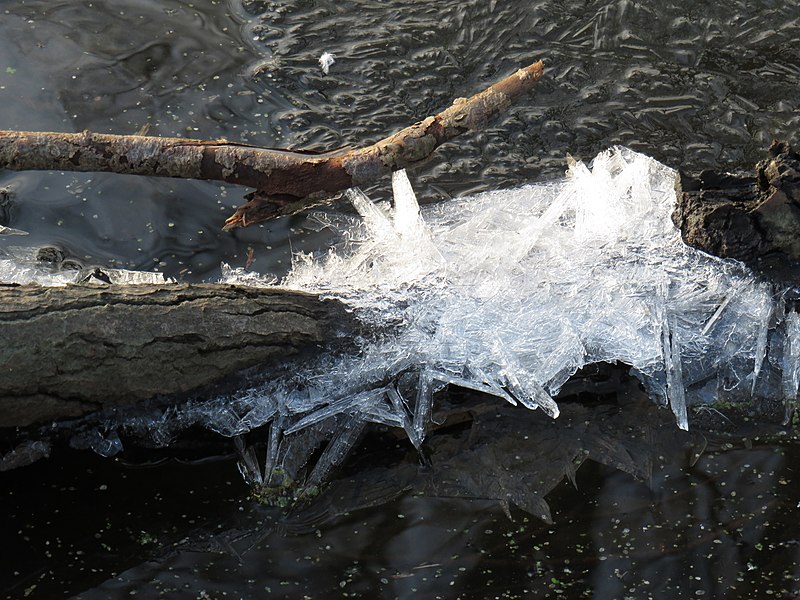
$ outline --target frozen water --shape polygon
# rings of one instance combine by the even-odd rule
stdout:
[[[11,235],[21,236],[28,235],[28,232],[21,230],[8,227],[0,225],[0,235],[13,236]]]
[[[668,400],[679,427],[684,430],[688,430],[688,419],[682,369],[681,348],[678,338],[678,331],[675,319],[669,321],[665,320],[662,325],[662,337]]]
[[[329,74],[330,67],[334,64],[336,56],[333,54],[325,52],[320,56],[319,61],[320,67],[325,75]]]
[[[798,392],[800,385],[800,314],[796,312],[790,312],[785,318],[785,335],[783,352],[782,379],[783,394],[787,408],[787,420],[791,417],[796,407]]]
[[[117,454],[123,450],[123,445],[119,437],[117,432],[113,429],[104,435],[99,429],[93,429],[72,437],[69,444],[76,449],[88,449],[90,448],[98,454],[105,457],[111,457]]]
[[[313,469],[308,479],[308,484],[312,486],[322,483],[333,468],[340,464],[349,453],[360,437],[367,423],[364,418],[353,416],[341,426],[323,452]]]
[[[38,261],[33,258],[33,251],[29,248],[12,247],[5,251],[6,257],[0,255],[0,283],[21,284],[35,284],[52,287],[63,286],[73,283],[89,282],[100,283],[110,283],[119,285],[160,284],[169,283],[175,281],[164,277],[163,273],[127,270],[123,269],[96,269],[92,268],[76,269],[61,269],[53,267],[42,261]]]
[[[767,352],[767,346],[769,338],[770,323],[774,310],[771,303],[764,303],[756,307],[754,318],[759,322],[759,332],[756,341],[756,347],[754,355],[754,361],[752,378],[751,395],[755,394],[756,386]]]
[[[271,422],[263,481],[270,482],[276,469],[292,477],[288,464],[302,465],[327,440],[317,477],[336,464],[359,436],[339,434],[370,422],[403,429],[414,445],[421,446],[436,410],[434,394],[447,385],[461,385],[557,417],[560,411],[555,398],[563,384],[582,366],[603,361],[628,364],[657,402],[670,406],[680,427],[687,428],[690,407],[724,396],[726,400],[747,399],[773,379],[762,372],[781,368],[784,398],[796,398],[800,371],[800,318],[777,308],[772,289],[737,261],[718,259],[686,246],[672,223],[675,171],[625,147],[599,154],[589,166],[571,159],[566,179],[484,194],[420,208],[404,171],[393,174],[394,205],[373,202],[357,188],[346,193],[358,214],[354,217],[312,216],[317,222],[338,230],[342,241],[323,254],[295,254],[291,273],[280,283],[223,266],[224,282],[258,286],[279,285],[335,298],[348,306],[370,334],[356,340],[354,354],[322,355],[314,361],[286,366],[285,374],[226,397],[192,404],[150,422],[153,439],[168,441],[175,431],[198,422],[231,437]],[[34,267],[13,262],[11,267],[0,264],[0,279],[55,277]],[[253,481],[259,478],[252,454],[242,457],[243,469]]]
[[[688,407],[724,392],[726,399],[749,398],[764,367],[775,313],[772,290],[738,262],[714,258],[684,245],[670,218],[674,205],[674,171],[646,156],[619,147],[597,156],[590,166],[572,160],[565,180],[488,193],[420,209],[404,171],[393,174],[394,206],[374,203],[357,188],[346,194],[360,217],[336,224],[320,216],[317,221],[340,229],[342,243],[320,256],[295,255],[292,271],[280,285],[340,299],[377,335],[359,341],[358,355],[322,357],[317,364],[293,370],[291,377],[241,392],[238,403],[276,403],[288,436],[336,420],[337,424],[373,422],[403,428],[414,445],[421,445],[435,410],[434,393],[446,384],[462,385],[555,417],[560,413],[554,395],[581,366],[602,361],[629,364],[657,401],[670,405],[679,427],[688,428]],[[796,394],[800,375],[800,320],[791,314],[787,323],[784,392]],[[327,452],[336,457],[349,437],[335,435]],[[226,281],[254,285],[252,277],[228,272]],[[272,466],[278,454],[270,449]]]
[[[77,274],[76,270],[59,271],[55,271],[44,269],[33,264],[27,264],[22,261],[9,258],[0,258],[0,282],[19,285],[34,283],[47,286],[62,286],[74,282]]]
[[[254,484],[262,484],[263,480],[256,455],[254,446],[246,446],[244,441],[241,436],[234,437],[234,445],[239,457],[238,466],[240,473],[246,482]]]

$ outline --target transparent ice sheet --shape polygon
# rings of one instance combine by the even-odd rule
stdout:
[[[43,261],[38,261],[33,257],[34,249],[21,247],[11,247],[0,251],[0,283],[17,284],[34,284],[51,287],[65,286],[69,284],[86,282],[95,283],[109,283],[119,285],[158,284],[170,283],[174,280],[166,278],[162,273],[107,268],[97,269],[91,267],[79,269],[56,268]]]

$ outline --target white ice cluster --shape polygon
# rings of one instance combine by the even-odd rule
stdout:
[[[75,281],[77,270],[59,271],[55,271],[44,269],[35,265],[32,260],[29,262],[11,258],[4,258],[0,257],[0,282],[8,284],[37,284],[45,286],[63,286]]]
[[[286,455],[286,446],[300,435],[330,440],[312,480],[344,456],[368,421],[403,428],[414,445],[422,444],[431,416],[434,392],[451,383],[558,417],[559,408],[553,396],[580,367],[597,362],[624,362],[641,379],[656,401],[670,405],[679,427],[688,428],[687,406],[723,400],[749,399],[760,389],[793,402],[800,386],[800,316],[786,308],[780,295],[736,261],[718,259],[686,246],[672,223],[675,172],[648,157],[621,147],[597,155],[590,167],[572,160],[565,180],[482,194],[427,207],[421,212],[404,171],[393,175],[394,204],[374,203],[358,189],[347,193],[359,217],[316,215],[317,221],[339,231],[342,242],[323,255],[296,255],[291,273],[279,285],[335,298],[348,305],[370,334],[353,341],[357,351],[333,353],[286,369],[286,374],[227,397],[192,405],[146,425],[166,442],[172,430],[197,421],[232,437],[270,423],[266,478]],[[258,286],[277,285],[234,270],[225,270],[225,282]],[[252,479],[262,480],[251,456],[245,463]]]
[[[336,55],[326,52],[324,52],[319,59],[319,64],[321,69],[325,75],[329,74],[330,67],[335,63]]]
[[[763,376],[771,330],[779,323],[784,328],[783,389],[796,396],[800,377],[800,320],[794,312],[784,319],[782,303],[739,262],[712,257],[686,246],[672,223],[675,172],[648,157],[621,147],[597,155],[590,167],[573,160],[565,180],[488,193],[420,209],[404,171],[393,175],[394,207],[374,203],[357,189],[347,194],[361,218],[335,221],[328,214],[315,217],[340,230],[343,242],[323,256],[298,255],[283,287],[314,292],[344,301],[369,328],[382,334],[360,341],[357,354],[326,357],[284,379],[244,391],[222,408],[202,408],[218,430],[232,436],[272,420],[270,466],[277,460],[281,436],[324,424],[337,415],[352,425],[373,422],[404,428],[414,445],[421,444],[430,418],[434,392],[448,383],[469,388],[557,417],[560,411],[553,397],[578,368],[603,361],[628,364],[657,400],[669,404],[680,428],[688,428],[687,405],[723,399],[749,398]]]
[[[60,287],[75,283],[109,283],[119,285],[133,285],[174,283],[173,279],[164,277],[163,273],[130,270],[86,267],[82,268],[57,268],[44,261],[39,261],[35,259],[30,248],[12,247],[0,250],[0,283],[21,285],[34,284],[49,287]]]

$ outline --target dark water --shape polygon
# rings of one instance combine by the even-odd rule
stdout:
[[[22,0],[0,2],[0,128],[133,133],[148,125],[150,134],[230,139],[268,146],[325,148],[369,143],[482,88],[518,67],[543,56],[549,69],[536,90],[485,131],[458,139],[410,174],[423,202],[561,176],[567,153],[586,160],[612,144],[624,144],[678,168],[749,170],[774,136],[800,144],[800,8],[794,3],[765,0],[716,2],[553,1],[549,2],[367,0],[258,2],[117,0],[110,2]],[[548,525],[511,506],[511,521],[496,501],[411,495],[345,516],[307,535],[289,535],[271,528],[277,515],[248,501],[232,459],[198,465],[174,461],[146,470],[63,450],[49,460],[20,471],[1,474],[3,553],[0,587],[6,597],[366,597],[512,598],[545,596],[615,598],[759,597],[794,598],[800,594],[798,446],[735,442],[704,454],[693,466],[679,446],[646,481],[590,460],[578,472],[578,490],[565,480],[547,494],[554,524]],[[13,188],[17,203],[4,209],[4,223],[31,232],[27,238],[0,238],[0,246],[58,244],[83,262],[162,271],[191,281],[217,276],[221,260],[240,267],[252,246],[258,271],[283,272],[290,250],[318,248],[325,241],[306,232],[301,216],[223,235],[219,226],[241,199],[242,190],[217,184],[92,174],[0,173],[0,186]],[[328,76],[322,75],[316,60],[325,50],[338,56]],[[386,195],[386,182],[377,182],[371,194]]]
[[[339,515],[318,525],[304,517],[286,522],[278,511],[260,506],[246,499],[246,490],[230,457],[198,464],[174,459],[148,467],[64,451],[55,459],[3,475],[1,508],[4,557],[0,569],[3,597],[14,598],[310,598],[520,598],[535,597],[594,598],[796,598],[800,588],[800,545],[796,515],[800,498],[800,447],[739,440],[690,460],[673,431],[671,450],[658,456],[650,477],[637,477],[588,459],[577,472],[574,485],[564,478],[547,496],[554,521],[550,525],[511,505],[507,514],[496,500],[407,493],[373,507],[358,509],[357,494],[370,494],[361,470],[353,470],[342,482],[356,491],[349,511],[345,500]],[[361,461],[381,462],[373,449],[363,448]],[[518,472],[518,480],[542,478],[541,472]],[[384,484],[400,473],[396,468],[382,473]]]

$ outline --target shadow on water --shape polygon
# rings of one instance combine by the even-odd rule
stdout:
[[[609,598],[763,597],[794,598],[800,593],[798,446],[732,438],[726,445],[676,432],[670,416],[637,397],[568,403],[556,424],[537,414],[482,406],[473,396],[454,396],[460,405],[427,444],[427,462],[385,432],[373,433],[339,477],[311,503],[287,516],[249,500],[231,456],[197,463],[198,452],[144,468],[63,449],[31,467],[1,474],[4,553],[0,582],[5,597],[235,597],[586,597]],[[0,128],[134,133],[147,125],[150,134],[229,139],[267,146],[308,147],[355,146],[371,142],[486,86],[508,71],[544,55],[550,69],[536,91],[490,128],[443,147],[434,160],[410,173],[421,198],[428,201],[562,176],[567,152],[584,159],[613,144],[625,144],[677,168],[749,169],[774,136],[798,143],[800,68],[800,10],[784,3],[737,0],[725,3],[598,1],[555,2],[306,0],[184,3],[174,0],[101,3],[34,0],[0,6]],[[241,189],[209,183],[89,174],[0,173],[0,187],[13,189],[15,201],[0,212],[3,224],[30,232],[27,238],[0,238],[0,252],[32,252],[41,245],[59,245],[80,262],[165,272],[187,280],[214,278],[222,260],[242,267],[252,246],[258,271],[283,273],[292,249],[319,249],[326,243],[297,217],[223,235],[218,227],[241,199]],[[325,50],[338,56],[328,76],[322,75],[316,61]]]
[[[799,446],[731,436],[724,443],[697,432],[690,434],[676,430],[671,412],[654,406],[634,383],[619,385],[619,393],[594,396],[585,393],[561,400],[562,414],[556,422],[539,413],[505,407],[473,393],[452,392],[441,403],[437,430],[426,443],[423,462],[406,441],[399,442],[390,431],[375,429],[339,474],[316,495],[286,511],[249,500],[231,457],[192,462],[190,450],[156,464],[131,464],[62,450],[59,458],[3,474],[3,540],[16,551],[2,562],[5,597],[153,598],[158,597],[331,597],[396,598],[418,597],[506,598],[547,596],[615,598],[761,597],[768,589],[773,597],[789,598],[800,589],[796,509],[800,501]]]

